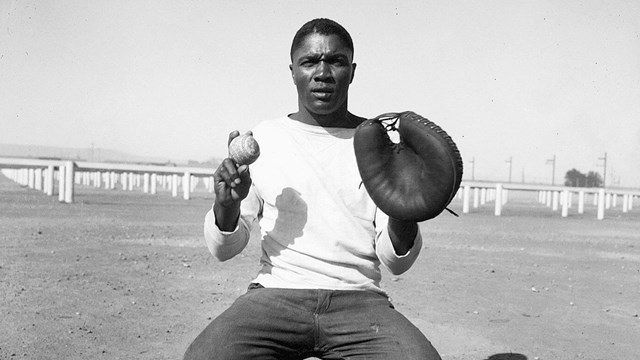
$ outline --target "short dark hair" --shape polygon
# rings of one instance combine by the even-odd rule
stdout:
[[[353,42],[351,36],[343,26],[332,20],[324,18],[316,18],[305,23],[296,33],[293,39],[290,54],[292,60],[294,52],[299,48],[306,38],[308,36],[312,34],[331,35],[335,35],[339,37],[351,51],[353,55],[354,49]]]

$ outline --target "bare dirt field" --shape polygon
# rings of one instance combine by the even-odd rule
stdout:
[[[188,344],[207,324],[245,290],[258,268],[259,243],[254,240],[240,256],[219,264],[209,254],[202,237],[202,221],[213,197],[202,190],[189,202],[163,193],[156,195],[78,187],[74,204],[64,204],[35,190],[23,188],[0,175],[0,359],[180,359]],[[623,215],[619,208],[609,210],[604,220],[596,221],[594,208],[587,206],[585,214],[577,215],[574,208],[567,219],[536,202],[534,194],[514,194],[498,218],[489,205],[457,218],[446,213],[421,225],[425,241],[422,254],[411,271],[396,278],[386,273],[383,282],[397,309],[411,319],[429,338],[445,360],[640,359],[640,205],[637,200],[632,211]],[[460,200],[455,200],[451,208],[460,214]]]

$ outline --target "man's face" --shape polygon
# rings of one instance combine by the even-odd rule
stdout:
[[[348,89],[354,75],[356,64],[352,64],[353,53],[337,35],[331,35],[312,34],[307,36],[301,46],[293,53],[291,68],[294,83],[297,88],[299,106],[306,108],[311,114],[328,115],[347,105]]]

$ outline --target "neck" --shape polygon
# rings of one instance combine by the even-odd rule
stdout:
[[[296,120],[309,125],[339,128],[355,128],[361,121],[358,117],[348,112],[346,107],[340,109],[330,114],[317,114],[309,112],[306,108],[300,106],[298,112],[294,113],[289,116],[291,119]]]

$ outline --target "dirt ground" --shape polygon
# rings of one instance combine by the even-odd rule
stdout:
[[[0,359],[180,359],[188,344],[209,322],[245,290],[258,268],[259,243],[253,240],[241,255],[225,263],[217,263],[209,254],[202,237],[202,222],[213,196],[203,191],[197,192],[192,200],[175,199],[165,192],[155,195],[78,187],[74,204],[64,204],[35,190],[23,188],[0,175]],[[588,206],[582,216],[573,209],[567,219],[536,202],[533,194],[513,194],[501,217],[494,217],[490,205],[456,218],[446,213],[421,225],[425,241],[422,254],[410,272],[395,278],[386,273],[383,282],[397,309],[411,319],[429,338],[445,360],[640,359],[640,205],[637,200],[632,211],[624,215],[620,209],[610,209],[604,221],[595,220],[595,209]],[[451,208],[461,214],[460,200],[455,200]]]

